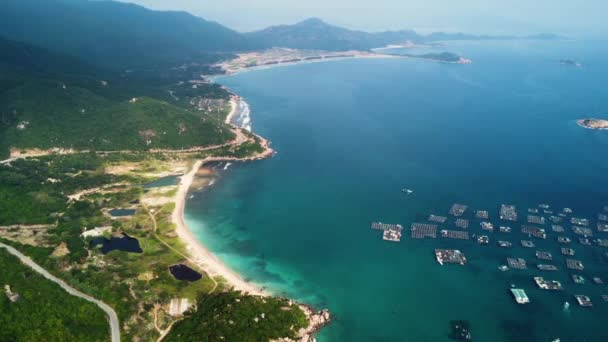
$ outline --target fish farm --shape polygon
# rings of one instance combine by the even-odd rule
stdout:
[[[469,211],[469,205],[456,203],[442,213],[440,209],[431,214],[419,214],[417,222],[409,223],[411,240],[432,240],[424,243],[434,244],[435,259],[440,265],[455,264],[466,266],[480,262],[495,259],[494,272],[504,272],[507,276],[513,273],[515,284],[506,280],[505,287],[509,289],[517,304],[526,304],[532,302],[526,291],[534,297],[534,288],[553,291],[566,303],[574,298],[580,307],[593,307],[591,293],[608,306],[608,288],[603,289],[604,283],[601,276],[608,276],[603,270],[608,263],[608,206],[603,206],[597,215],[573,215],[574,210],[570,208],[553,208],[547,203],[523,209],[524,215],[519,215],[517,206],[510,204],[503,204],[494,211],[474,208]],[[387,224],[380,222],[372,222],[371,229],[383,231],[382,240],[394,242],[402,242],[403,225],[397,224]],[[468,260],[464,253],[475,248],[481,249]],[[544,279],[540,274],[550,274],[556,277],[552,280]],[[497,260],[496,253],[501,253],[502,257]],[[499,260],[506,260],[506,264],[501,264]]]

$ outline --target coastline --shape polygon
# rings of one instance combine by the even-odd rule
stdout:
[[[275,152],[270,146],[270,142],[257,134],[264,151],[254,156],[245,158],[223,157],[208,157],[204,159],[195,161],[189,171],[181,177],[175,197],[175,207],[172,213],[172,221],[176,226],[177,237],[185,244],[186,251],[194,263],[212,277],[222,277],[232,289],[251,295],[267,297],[274,295],[267,289],[253,283],[245,281],[241,276],[226,265],[217,257],[201,242],[196,238],[185,222],[185,207],[188,193],[198,172],[206,163],[222,161],[250,161],[268,158],[273,156]],[[314,334],[331,321],[331,315],[327,309],[316,311],[311,306],[290,300],[290,303],[294,303],[299,306],[309,322],[308,327],[300,329],[297,333],[297,339],[281,338],[276,341],[280,342],[293,342],[297,341],[312,342],[316,341]],[[224,122],[237,130],[246,128],[240,128],[231,123],[238,110],[239,102],[243,100],[237,95],[232,95],[230,101],[231,109]]]

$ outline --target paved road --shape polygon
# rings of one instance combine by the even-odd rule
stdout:
[[[96,299],[73,288],[62,280],[54,276],[37,264],[31,259],[12,247],[0,242],[0,248],[4,248],[11,254],[19,258],[21,262],[28,266],[47,279],[57,284],[70,294],[77,297],[84,299],[95,304],[103,310],[107,315],[110,322],[111,334],[111,342],[120,342],[120,329],[118,317],[115,311],[108,305]]]

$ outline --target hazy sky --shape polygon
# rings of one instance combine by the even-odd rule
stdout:
[[[249,31],[276,24],[291,23],[310,17],[318,17],[332,23],[352,28],[374,31],[392,29],[413,28],[423,32],[440,30],[476,33],[492,33],[519,34],[548,32],[577,35],[594,32],[608,33],[608,20],[605,20],[608,12],[608,0],[120,0],[127,2],[137,3],[153,9],[176,10],[184,10],[207,19],[216,21],[239,31]]]

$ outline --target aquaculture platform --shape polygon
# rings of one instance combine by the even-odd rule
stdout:
[[[536,251],[536,256],[538,259],[545,260],[553,260],[552,254],[550,252],[544,251]]]
[[[524,225],[523,225],[521,229],[521,232],[530,236],[541,239],[546,239],[546,234],[545,229],[532,226]]]
[[[446,230],[441,230],[441,237],[445,238],[456,239],[465,240],[469,240],[469,233],[466,231]]]
[[[510,205],[502,204],[500,210],[499,215],[501,220],[512,221],[517,221],[518,216],[517,215],[516,208],[514,205]]]
[[[545,290],[563,290],[562,284],[558,281],[554,280],[546,280],[542,277],[534,277],[534,280],[538,287]]]
[[[527,269],[527,263],[525,259],[521,258],[507,258],[507,263],[510,268],[517,269]]]
[[[428,221],[439,223],[445,223],[447,219],[447,217],[435,215],[431,214],[428,218]]]
[[[591,300],[590,297],[589,297],[585,295],[575,295],[575,297],[579,305],[583,307],[592,307],[593,305]]]
[[[435,254],[437,262],[441,265],[445,263],[452,263],[456,264],[465,265],[467,261],[466,257],[462,252],[458,250],[440,249],[435,249]]]
[[[469,221],[465,219],[459,218],[457,220],[456,218],[455,225],[456,227],[464,229],[467,229],[469,225]]]
[[[568,269],[579,270],[584,270],[584,266],[582,262],[580,260],[570,259],[566,259],[566,265]]]
[[[544,271],[558,271],[558,270],[557,266],[548,264],[538,264],[537,267],[539,270]]]
[[[420,223],[413,223],[411,226],[411,237],[415,239],[419,239],[430,238],[435,239],[437,236],[437,225],[428,224]]]
[[[525,304],[530,303],[530,299],[529,298],[523,289],[514,288],[510,289],[510,290],[515,300],[518,304]]]
[[[454,204],[449,211],[449,214],[457,217],[462,216],[466,211],[468,207],[467,205],[458,204]]]

